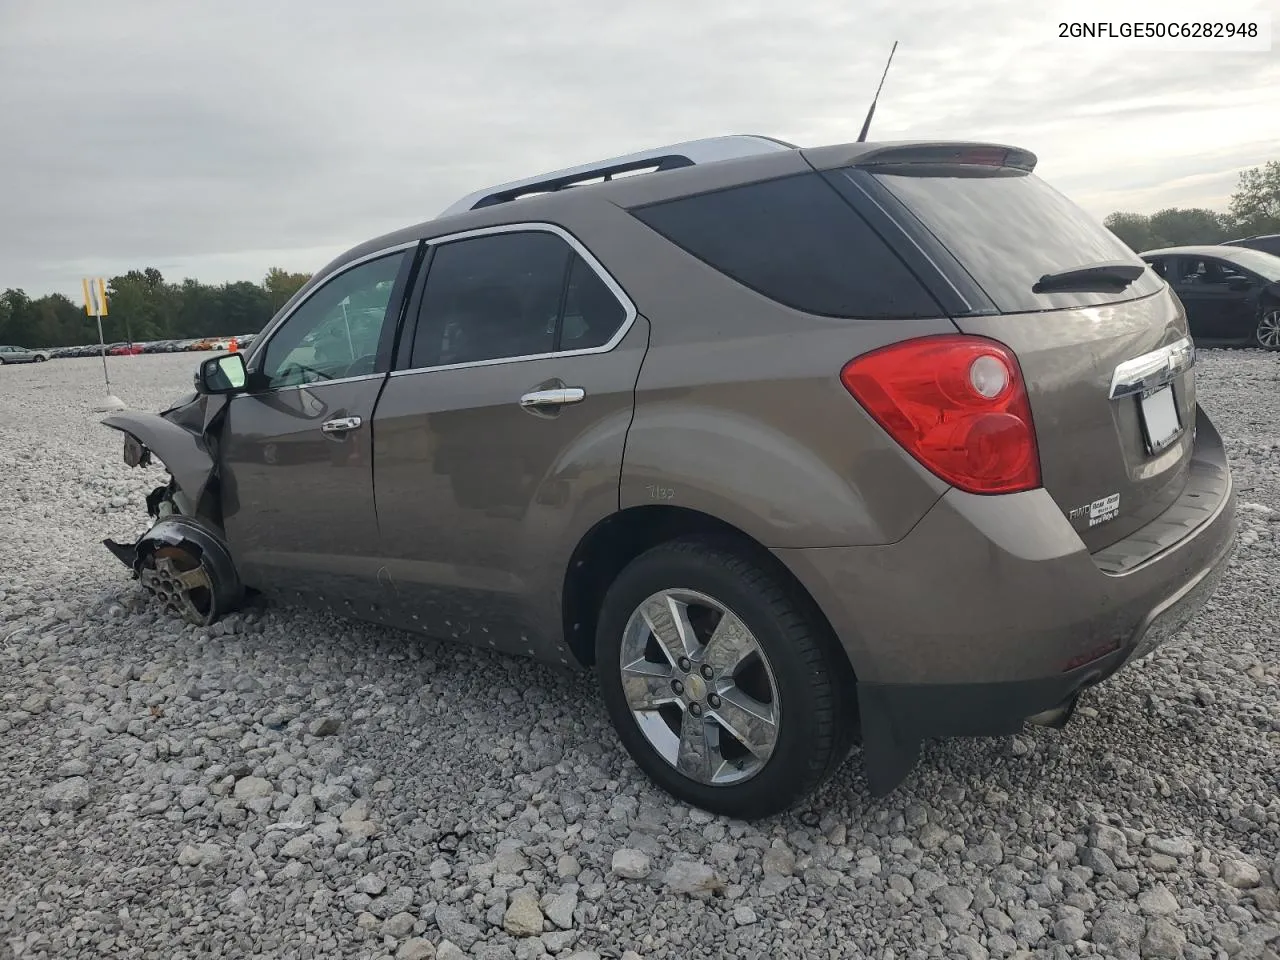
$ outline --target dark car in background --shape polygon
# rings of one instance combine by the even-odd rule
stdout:
[[[1224,242],[1222,245],[1229,246],[1236,246],[1258,250],[1276,256],[1280,256],[1280,234],[1271,234],[1267,235],[1258,235]]]
[[[1191,335],[1197,343],[1250,344],[1269,350],[1280,350],[1280,257],[1246,247],[1222,244],[1216,245],[1173,247],[1143,252],[1140,256],[1167,282],[1184,306]]]

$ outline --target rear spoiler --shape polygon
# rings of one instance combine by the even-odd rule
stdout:
[[[847,144],[802,150],[805,159],[817,169],[822,170],[853,166],[868,167],[915,165],[973,165],[1010,168],[1032,173],[1039,159],[1031,151],[1003,144],[972,142],[925,141],[870,144]]]

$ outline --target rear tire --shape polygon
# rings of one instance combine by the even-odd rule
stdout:
[[[605,704],[622,743],[640,768],[664,790],[681,800],[714,813],[750,820],[783,812],[815,791],[847,756],[856,731],[852,675],[842,650],[812,604],[781,576],[744,551],[690,539],[663,544],[644,553],[625,568],[606,592],[597,629],[596,664]]]
[[[1255,344],[1265,350],[1272,351],[1280,350],[1280,308],[1270,307],[1263,309],[1260,313],[1254,336]]]

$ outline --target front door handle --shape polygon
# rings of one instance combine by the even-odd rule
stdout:
[[[322,432],[329,434],[341,434],[357,428],[361,425],[362,421],[360,417],[356,416],[337,418],[324,422],[321,426]]]
[[[585,390],[575,387],[567,387],[552,389],[540,390],[525,394],[520,399],[521,407],[543,410],[581,402],[585,397]]]

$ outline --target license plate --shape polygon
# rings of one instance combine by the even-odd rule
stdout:
[[[1140,400],[1140,408],[1144,434],[1148,449],[1152,453],[1156,453],[1168,447],[1181,433],[1182,427],[1172,386],[1165,386],[1142,396]]]

